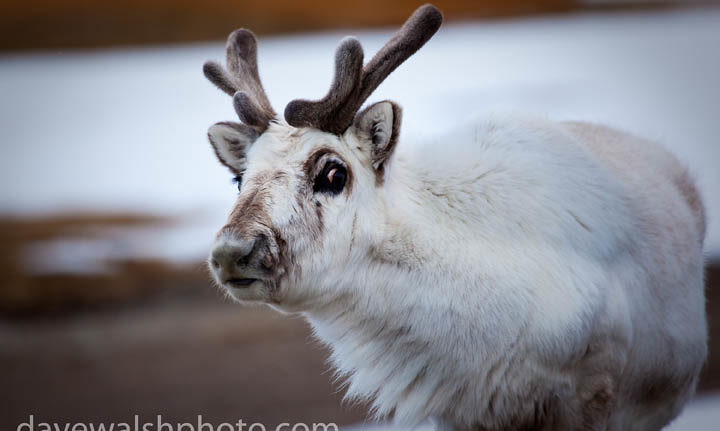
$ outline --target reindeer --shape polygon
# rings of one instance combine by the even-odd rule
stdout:
[[[335,53],[335,75],[328,94],[318,101],[294,100],[288,104],[281,119],[270,105],[258,75],[256,37],[248,30],[235,30],[227,41],[227,70],[212,61],[203,66],[206,77],[230,96],[241,122],[221,122],[210,127],[208,137],[218,158],[237,178],[240,194],[226,224],[218,233],[208,264],[217,283],[240,303],[264,303],[287,313],[301,313],[310,321],[316,336],[331,348],[331,362],[347,386],[347,397],[369,402],[376,417],[392,417],[398,424],[415,424],[432,417],[439,428],[457,430],[658,430],[674,418],[693,394],[706,353],[707,328],[704,307],[702,250],[705,228],[702,202],[685,168],[658,144],[599,125],[555,122],[526,115],[499,115],[478,119],[440,138],[400,146],[402,108],[391,100],[360,107],[387,76],[428,41],[439,28],[443,17],[433,5],[420,7],[382,49],[364,66],[362,45],[353,37],[344,38]]]

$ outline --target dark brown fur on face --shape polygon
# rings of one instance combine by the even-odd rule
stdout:
[[[234,238],[255,238],[256,246],[245,264],[262,273],[264,282],[267,288],[268,298],[271,302],[278,302],[279,287],[283,278],[287,276],[293,266],[293,259],[286,240],[281,231],[274,227],[270,216],[268,204],[271,199],[270,190],[267,185],[275,181],[281,181],[286,178],[282,172],[266,172],[258,175],[254,178],[255,186],[242,195],[231,212],[228,223],[218,232],[218,237],[225,235]]]

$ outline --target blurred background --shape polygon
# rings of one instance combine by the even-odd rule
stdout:
[[[31,414],[38,420],[68,422],[131,422],[135,414],[152,421],[159,413],[169,422],[192,420],[201,415],[209,422],[260,422],[269,427],[282,422],[358,424],[365,420],[366,406],[341,403],[343,389],[332,383],[325,349],[312,339],[305,321],[261,308],[245,309],[231,304],[212,286],[203,261],[237,194],[230,175],[216,161],[206,139],[206,128],[217,121],[236,119],[230,99],[205,80],[200,69],[206,59],[224,59],[224,39],[234,28],[247,27],[259,34],[259,67],[268,96],[279,113],[293,97],[320,98],[330,85],[335,45],[347,33],[361,38],[368,59],[422,1],[367,0],[360,2],[269,0],[34,0],[1,0],[0,5],[0,382],[0,430],[13,430]],[[410,145],[414,137],[442,133],[478,112],[524,110],[558,119],[602,122],[662,142],[691,167],[706,202],[710,223],[706,244],[708,308],[711,328],[711,354],[700,384],[698,399],[672,429],[716,429],[720,402],[720,285],[720,3],[713,1],[501,0],[436,0],[447,19],[440,33],[378,88],[371,101],[392,98],[404,106],[403,145]]]

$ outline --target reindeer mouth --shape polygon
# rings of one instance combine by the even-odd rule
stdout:
[[[226,280],[225,280],[224,284],[236,288],[247,288],[255,282],[260,280],[252,278],[231,278]]]

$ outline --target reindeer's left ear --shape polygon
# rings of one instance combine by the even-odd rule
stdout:
[[[373,167],[377,171],[379,175],[383,175],[384,171],[384,166],[390,157],[395,148],[399,136],[402,113],[400,106],[393,102],[389,101],[383,101],[374,104],[357,114],[353,126],[357,135],[360,140],[369,144]]]

